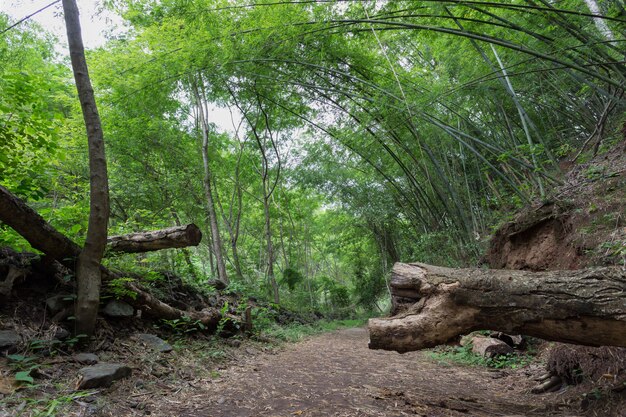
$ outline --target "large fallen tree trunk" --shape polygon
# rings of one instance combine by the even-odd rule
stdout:
[[[177,226],[159,230],[153,231],[133,233],[129,234],[109,237],[107,240],[107,252],[118,252],[133,253],[146,252],[172,248],[179,248],[191,246],[196,246],[200,243],[202,236],[200,229],[194,224],[189,224],[185,226]]]
[[[81,248],[71,240],[59,232],[24,202],[5,188],[0,185],[0,221],[11,227],[27,240],[32,247],[42,252],[51,258],[58,261],[70,269],[75,270],[75,258],[79,255]],[[219,310],[211,307],[198,312],[180,310],[162,302],[135,284],[124,280],[120,280],[121,285],[136,296],[125,300],[149,316],[167,319],[174,319],[188,316],[194,320],[198,320],[210,328],[216,328],[223,316]],[[102,281],[109,281],[122,276],[102,266]],[[227,317],[231,322],[238,319],[234,317]]]
[[[626,269],[622,267],[607,267],[570,271],[533,272],[512,270],[454,269],[421,264],[397,264],[393,268],[391,287],[394,309],[399,315],[389,318],[369,320],[370,341],[369,348],[404,352],[437,346],[474,330],[496,330],[511,334],[525,334],[549,340],[595,346],[626,346]]]
[[[20,199],[5,188],[0,185],[0,220],[13,229],[28,241],[33,248],[38,250],[53,258],[61,261],[66,258],[75,258],[80,252],[81,248],[76,244],[51,226],[36,212],[27,205]]]

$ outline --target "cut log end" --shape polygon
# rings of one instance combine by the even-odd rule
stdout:
[[[402,312],[395,317],[369,320],[370,348],[405,352],[438,346],[474,330],[490,330],[534,336],[549,340],[595,346],[626,346],[626,269],[617,267],[593,268],[576,271],[558,271],[536,272],[504,270],[453,269],[421,264],[396,264],[393,269],[391,284],[392,303],[395,312]]]
[[[393,350],[401,353],[434,347],[448,342],[460,335],[467,329],[473,327],[478,310],[472,307],[458,306],[453,302],[448,293],[445,292],[436,296],[425,299],[417,312],[412,311],[404,315],[396,317],[369,320],[370,339],[369,344],[370,349],[378,349]]]

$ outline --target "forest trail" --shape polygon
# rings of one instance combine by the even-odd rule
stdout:
[[[208,384],[165,403],[157,409],[156,415],[189,417],[318,416],[356,417],[365,416],[571,416],[579,415],[558,394],[536,395],[529,394],[533,381],[525,370],[497,370],[438,363],[423,352],[414,352],[401,355],[394,352],[372,351],[367,348],[368,335],[365,329],[353,328],[320,335],[290,346],[281,351],[248,357],[220,371],[220,377]]]

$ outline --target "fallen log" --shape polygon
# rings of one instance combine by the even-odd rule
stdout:
[[[397,263],[392,270],[391,287],[394,309],[399,313],[395,317],[369,320],[370,339],[369,348],[405,352],[423,349],[446,343],[460,335],[476,330],[491,330],[514,334],[524,334],[549,340],[594,346],[626,346],[626,269],[622,267],[606,267],[569,271],[534,272],[513,270],[453,269],[416,263],[410,264]]]
[[[14,195],[4,187],[0,185],[0,220],[13,229],[28,241],[31,246],[36,249],[57,260],[62,261],[66,258],[75,258],[80,252],[81,248],[45,221],[41,216],[18,197]]]
[[[67,267],[73,270],[75,269],[75,258],[80,254],[81,248],[74,242],[59,232],[23,201],[5,188],[0,185],[0,221],[12,228],[28,241],[31,246]],[[231,322],[239,320],[236,316],[223,316],[217,308],[208,308],[199,312],[181,310],[164,303],[132,282],[120,279],[119,283],[136,296],[125,299],[129,304],[151,316],[166,319],[176,319],[187,315],[194,320],[198,320],[209,328],[215,329],[223,318]],[[101,266],[102,272],[102,280],[106,282],[123,276]]]
[[[194,224],[189,224],[185,226],[177,226],[154,231],[133,233],[129,234],[109,237],[107,240],[107,252],[118,252],[133,253],[146,252],[172,248],[179,248],[191,246],[196,246],[200,243],[202,236],[200,229]]]

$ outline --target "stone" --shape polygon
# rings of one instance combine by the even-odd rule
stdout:
[[[99,362],[99,360],[98,356],[92,353],[81,353],[74,355],[73,360],[81,364],[89,365],[93,365]]]
[[[130,305],[122,301],[116,300],[111,300],[105,307],[103,311],[107,316],[112,317],[134,317],[134,308]]]
[[[64,328],[60,327],[58,328],[57,328],[53,337],[54,337],[54,339],[61,341],[65,340],[70,337],[71,333],[67,330]]]
[[[258,350],[254,348],[249,347],[245,349],[246,353],[250,355],[258,355],[259,353],[259,351]]]
[[[226,343],[230,346],[235,348],[240,347],[242,342],[240,340],[236,339],[227,339]]]
[[[73,302],[72,295],[63,294],[59,294],[47,298],[45,302],[48,309],[53,315],[58,313],[65,309],[69,305]]]
[[[462,336],[459,342],[460,346],[464,347],[465,346],[471,343],[473,338],[482,336],[482,333],[479,331],[475,331],[463,336]]]
[[[132,374],[131,368],[125,365],[119,364],[98,364],[92,366],[86,367],[79,370],[79,380],[76,386],[76,390],[106,387],[110,386],[114,381],[128,377]]]
[[[0,349],[10,350],[15,347],[21,342],[21,337],[13,330],[0,330]]]
[[[137,334],[137,338],[146,345],[159,352],[163,353],[167,353],[173,351],[173,347],[169,344],[155,335],[149,334]]]

